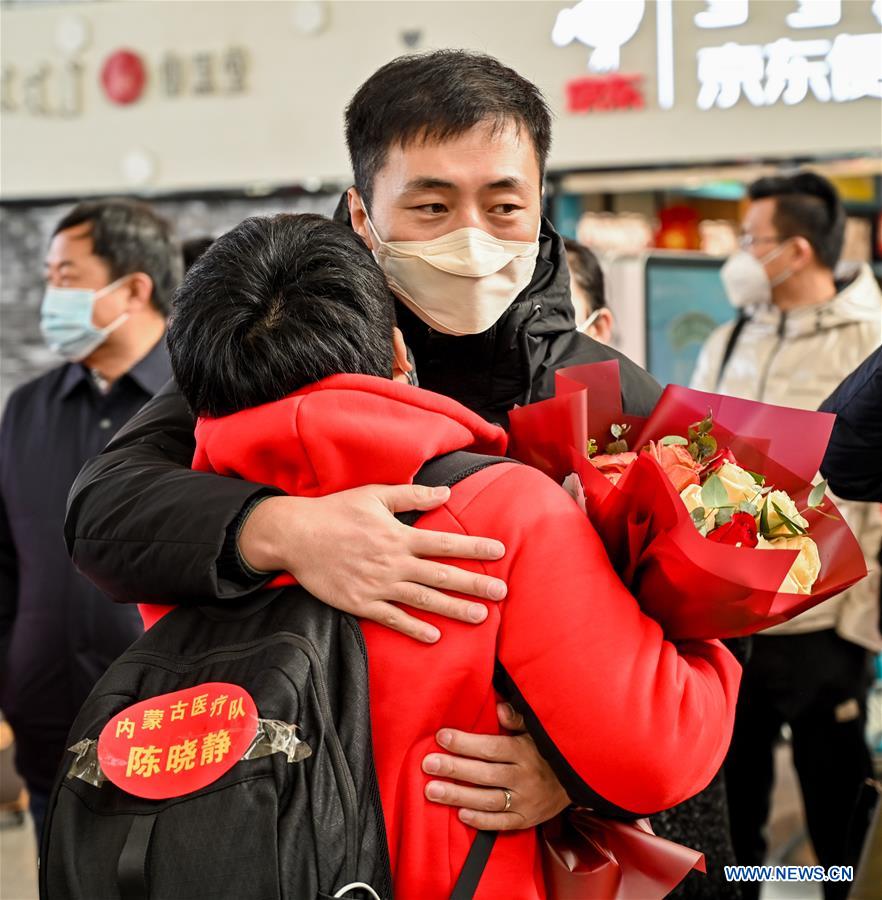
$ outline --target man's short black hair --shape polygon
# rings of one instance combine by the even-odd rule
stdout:
[[[298,389],[340,372],[392,377],[393,302],[384,275],[359,237],[348,227],[315,214],[282,214],[271,217],[251,217],[218,239],[195,261],[175,295],[167,338],[173,372],[184,397],[195,414],[218,417],[282,398]]]
[[[778,175],[761,178],[750,185],[748,191],[751,200],[771,198],[775,200],[774,224],[781,238],[803,237],[809,242],[819,263],[830,270],[835,269],[841,254],[844,241],[846,214],[836,188],[829,180],[813,172],[802,171],[791,175]]]
[[[543,175],[551,143],[551,114],[542,93],[535,85],[493,57],[463,50],[441,50],[434,52],[400,57],[381,67],[361,85],[346,110],[346,137],[356,188],[369,205],[375,176],[384,165],[389,148],[396,144],[404,147],[415,141],[452,139],[482,123],[489,122],[497,131],[514,122],[531,140]]]
[[[590,305],[590,313],[606,306],[604,273],[596,256],[590,249],[574,240],[564,239],[568,265],[576,283],[583,291]]]
[[[80,202],[62,218],[53,231],[53,237],[63,231],[88,222],[93,248],[93,253],[107,264],[112,280],[138,272],[146,273],[153,281],[152,305],[164,315],[168,314],[172,293],[181,280],[183,269],[181,248],[175,237],[171,224],[146,203],[128,198],[108,198]]]

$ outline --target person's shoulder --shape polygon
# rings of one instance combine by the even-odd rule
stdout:
[[[661,395],[661,388],[652,375],[625,355],[616,349],[575,331],[571,331],[560,335],[557,339],[558,345],[555,349],[553,366],[555,370],[568,366],[607,361],[617,361],[619,366],[624,412],[633,415],[648,415]]]

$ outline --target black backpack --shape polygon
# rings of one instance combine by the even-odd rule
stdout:
[[[230,607],[180,607],[166,615],[119,657],[95,686],[72,726],[67,746],[96,739],[112,716],[139,701],[208,682],[226,682],[244,687],[254,699],[261,719],[295,724],[312,755],[294,763],[282,751],[240,761],[208,787],[172,799],[148,800],[125,793],[108,780],[100,785],[73,774],[88,769],[72,750],[65,756],[50,799],[41,849],[40,892],[42,900],[293,900],[335,897],[346,886],[368,884],[382,900],[393,896],[384,822],[372,756],[366,648],[356,619],[326,606],[298,586],[263,592],[251,602]],[[426,464],[415,480],[424,485],[451,485],[500,460],[457,451]],[[456,900],[473,896],[495,836],[479,833],[453,894]],[[373,894],[357,886],[344,893],[349,900],[368,900]]]

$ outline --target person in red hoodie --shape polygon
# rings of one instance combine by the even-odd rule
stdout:
[[[447,621],[444,641],[422,644],[372,621],[361,621],[368,652],[373,745],[397,898],[449,898],[475,834],[453,808],[428,802],[434,783],[420,768],[424,758],[431,761],[441,727],[498,734],[497,702],[508,701],[521,713],[534,740],[575,803],[607,815],[639,817],[673,806],[701,791],[721,766],[730,738],[741,667],[718,641],[670,642],[619,581],[591,524],[562,488],[531,467],[502,461],[454,485],[444,505],[423,515],[417,527],[458,534],[490,536],[504,542],[508,552],[498,561],[462,565],[507,581],[507,599],[487,605],[487,618],[479,626]],[[176,296],[167,340],[176,380],[197,419],[194,469],[271,484],[294,496],[317,497],[363,485],[409,483],[428,460],[458,449],[499,456],[506,452],[506,433],[455,401],[408,384],[414,377],[381,269],[353,231],[314,214],[249,219],[215,242],[191,269]],[[499,834],[475,896],[479,898],[544,898],[537,830],[528,828]],[[517,815],[518,794],[500,789],[506,808]],[[481,785],[483,762],[475,761],[464,777]],[[441,624],[436,613],[425,613],[426,622]]]

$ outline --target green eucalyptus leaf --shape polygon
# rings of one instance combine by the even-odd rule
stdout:
[[[700,459],[706,459],[717,453],[717,440],[708,434],[702,434],[697,441],[700,454]]]
[[[821,481],[813,488],[808,498],[808,506],[812,508],[816,508],[822,504],[823,502],[827,486],[827,481]]]
[[[724,485],[721,479],[717,475],[712,475],[707,480],[701,489],[701,497],[702,503],[707,507],[716,508],[725,507],[728,503],[728,496]]]
[[[619,439],[622,435],[622,427],[617,424],[612,424],[610,428],[610,432],[614,438]]]
[[[716,515],[716,527],[730,523],[733,517],[734,511],[730,506],[719,510]]]
[[[744,512],[756,517],[758,514],[757,506],[753,502],[741,500],[737,507],[737,512]]]
[[[669,435],[661,438],[660,444],[664,446],[675,445],[687,446],[689,442],[683,437],[679,435]]]

